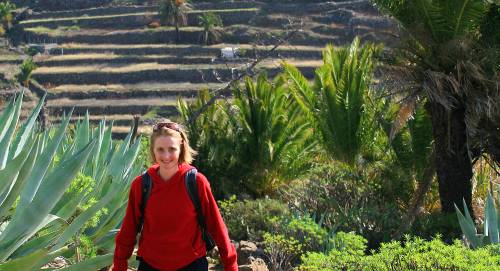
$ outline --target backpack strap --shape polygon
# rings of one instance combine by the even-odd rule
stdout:
[[[206,244],[206,249],[209,251],[215,247],[215,243],[211,237],[208,233],[206,229],[206,223],[202,211],[201,203],[199,197],[196,177],[197,171],[194,167],[188,171],[185,176],[185,184],[187,191],[196,210],[197,217],[198,223],[202,233],[202,238]]]
[[[144,213],[147,202],[151,193],[152,187],[151,177],[150,176],[147,171],[141,176],[141,192],[140,213],[139,221],[137,225],[137,232],[138,234],[142,232],[144,221]]]

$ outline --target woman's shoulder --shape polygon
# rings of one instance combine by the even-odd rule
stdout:
[[[142,172],[140,175],[136,176],[132,182],[131,183],[131,188],[132,190],[141,189],[142,183]]]
[[[205,187],[210,187],[210,184],[208,180],[204,174],[198,171],[197,172],[196,177],[198,184],[198,186]]]

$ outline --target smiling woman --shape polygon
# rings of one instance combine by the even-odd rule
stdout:
[[[136,241],[136,235],[140,233],[138,254],[139,266],[138,271],[153,270],[182,270],[203,271],[208,270],[208,263],[206,257],[208,235],[214,239],[219,249],[220,255],[226,271],[233,271],[238,270],[236,253],[234,245],[230,241],[227,229],[223,221],[211,191],[210,185],[205,176],[200,173],[196,173],[196,169],[190,165],[196,152],[191,148],[186,134],[181,126],[173,122],[168,121],[157,123],[153,128],[153,132],[150,138],[150,155],[154,163],[143,175],[136,177],[132,184],[125,217],[119,233],[116,238],[116,245],[113,270],[118,271],[127,270],[127,261],[132,254]],[[195,193],[191,194],[191,187],[187,188],[187,176],[195,174]]]

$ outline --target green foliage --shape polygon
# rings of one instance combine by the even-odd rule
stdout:
[[[199,26],[203,27],[203,31],[200,37],[200,39],[204,44],[208,45],[213,44],[219,42],[222,36],[222,31],[217,27],[224,27],[220,16],[212,12],[204,12],[199,18]]]
[[[284,231],[285,235],[296,240],[300,242],[304,251],[317,251],[321,250],[324,245],[328,242],[328,234],[325,229],[324,229],[309,217],[304,217],[302,218],[295,218],[291,219],[288,223],[283,223],[286,221],[282,221],[277,225],[285,225],[283,230],[278,230],[278,232]]]
[[[23,84],[25,87],[29,86],[29,82],[31,79],[31,75],[32,73],[37,67],[35,63],[31,57],[25,59],[20,66],[20,70],[18,74],[15,77],[18,82]]]
[[[238,173],[234,171],[232,153],[234,145],[230,123],[227,115],[222,108],[228,106],[224,100],[218,100],[208,107],[197,117],[196,121],[191,120],[195,115],[213,96],[206,89],[199,92],[196,100],[190,103],[184,100],[178,99],[178,107],[183,121],[186,125],[189,135],[190,145],[196,149],[198,154],[194,163],[198,169],[206,175],[211,182],[216,182],[212,187],[215,198],[224,198],[224,195],[228,195],[235,194],[240,191],[230,191],[239,184]]]
[[[367,240],[363,237],[359,235],[353,233],[337,232],[334,236],[330,242],[332,243],[332,249],[335,250],[348,253],[352,255],[362,255],[367,248]]]
[[[233,108],[225,108],[234,132],[235,148],[234,152],[237,156],[235,160],[239,169],[247,174],[243,179],[247,189],[257,195],[270,194],[287,179],[288,175],[297,176],[305,164],[305,160],[314,146],[314,142],[310,142],[311,131],[308,124],[303,117],[299,108],[284,86],[284,81],[279,77],[269,82],[266,75],[262,74],[257,77],[257,81],[253,82],[250,78],[246,78],[244,86],[235,88]]]
[[[12,13],[16,8],[15,4],[14,4],[7,0],[8,1],[4,1],[0,2],[0,24],[1,22],[0,29],[0,36],[3,36],[7,30],[8,31],[12,26],[12,23],[13,17]]]
[[[302,245],[299,241],[293,238],[288,238],[281,234],[276,234],[264,233],[264,239],[265,251],[271,266],[271,270],[276,271],[281,270],[285,271],[289,271],[293,270],[293,264],[299,259],[301,254],[303,250]]]
[[[320,251],[327,247],[331,247],[330,236],[325,229],[324,229],[312,219],[308,217],[294,217],[283,216],[269,219],[270,223],[273,227],[272,231],[264,233],[264,241],[265,251],[273,270],[292,270],[292,266],[296,265],[300,257],[304,252],[311,251]]]
[[[176,41],[179,42],[180,40],[180,36],[179,27],[182,26],[187,25],[187,12],[192,9],[187,0],[161,0],[159,6],[158,15],[162,24],[167,24],[174,25],[176,29]]]
[[[396,157],[397,163],[405,170],[411,173],[416,180],[422,180],[424,171],[428,165],[429,156],[432,148],[432,127],[430,117],[425,109],[425,103],[421,103],[416,106],[414,114],[411,109],[403,108],[398,108],[398,115],[389,113],[385,115],[392,123],[392,129],[389,133],[389,125],[385,124],[385,129],[390,139],[392,139],[390,143]],[[411,117],[407,122],[400,118]],[[393,127],[399,127],[404,126],[398,131]],[[407,111],[406,116],[402,116],[404,111]],[[406,122],[405,126],[400,122]]]
[[[333,245],[331,250],[325,254],[314,252],[309,252],[302,256],[302,263],[297,270],[325,271],[328,270],[356,270],[347,268],[360,265],[360,260],[364,255],[366,248],[367,240],[358,235],[351,233],[338,232],[332,239],[331,242]]]
[[[276,226],[276,221],[280,221],[282,217],[289,217],[289,212],[286,205],[278,201],[270,199],[261,199],[253,200],[237,201],[235,196],[234,196],[227,200],[218,201],[220,210],[232,239],[239,240],[248,240],[259,241],[263,240],[263,232],[273,232],[273,230]]]
[[[319,166],[311,170],[310,174],[306,179],[296,181],[281,191],[281,198],[291,206],[292,211],[311,216],[317,222],[330,231],[354,231],[361,234],[370,241],[370,247],[376,247],[380,242],[390,240],[391,235],[399,225],[402,210],[394,203],[409,193],[400,187],[397,194],[390,194],[397,189],[392,189],[390,183],[399,181],[404,174],[393,176],[381,173],[395,170],[388,161],[379,161],[375,165],[365,164],[362,170],[356,170],[344,163],[335,163]],[[380,166],[383,162],[387,166]]]
[[[111,139],[111,127],[107,128],[103,120],[96,129],[90,129],[88,113],[83,121],[77,123],[73,133],[67,133],[71,112],[63,118],[61,126],[40,134],[34,124],[46,97],[43,97],[26,121],[18,126],[23,95],[21,93],[5,107],[0,119],[0,174],[2,178],[0,185],[0,220],[2,224],[0,235],[0,269],[8,271],[13,270],[37,270],[55,258],[62,255],[84,261],[80,264],[90,270],[96,270],[111,264],[112,258],[105,254],[97,260],[92,259],[98,249],[103,253],[109,253],[114,244],[115,229],[121,221],[123,216],[131,179],[140,172],[140,166],[134,163],[140,143],[130,144],[131,132],[121,144],[114,144]]]
[[[243,187],[254,196],[260,196],[274,193],[275,189],[290,180],[304,174],[315,146],[311,130],[302,115],[300,110],[286,90],[283,80],[279,77],[272,81],[268,81],[266,74],[260,74],[255,82],[249,78],[245,79],[244,85],[234,86],[232,90],[234,97],[233,101],[219,101],[212,105],[193,122],[191,120],[195,113],[212,97],[206,93],[199,96],[197,101],[189,105],[184,101],[179,101],[179,109],[193,139],[194,146],[199,152],[198,164],[207,174],[210,179],[223,179],[229,183],[220,186]]]
[[[336,48],[330,45],[323,51],[323,66],[316,70],[314,82],[311,86],[297,68],[285,63],[285,73],[289,82],[289,86],[296,100],[321,135],[321,143],[331,158],[353,165],[365,143],[370,141],[364,141],[363,137],[371,138],[365,133],[371,133],[370,126],[371,121],[367,118],[366,109],[366,98],[373,71],[373,56],[379,48],[371,44],[360,45],[360,41],[357,37],[348,48]]]
[[[443,43],[464,35],[472,35],[479,26],[486,11],[488,5],[487,1],[481,0],[454,0],[450,1],[428,0],[420,0],[416,1],[404,0],[399,1],[383,0],[374,0],[375,4],[382,9],[388,12],[398,20],[406,28],[412,33],[415,38],[421,42],[428,42]]]
[[[457,241],[450,245],[443,243],[438,237],[429,242],[422,239],[407,237],[403,245],[398,242],[384,243],[378,251],[372,251],[372,255],[364,255],[363,246],[359,242],[360,238],[352,238],[358,249],[346,250],[334,249],[327,254],[315,253],[308,253],[302,257],[302,263],[297,270],[306,271],[347,270],[352,271],[371,270],[375,271],[404,270],[447,270],[451,271],[462,270],[499,270],[500,258],[500,254],[498,254],[498,247],[493,246],[476,250],[470,250]]]
[[[79,261],[95,258],[97,255],[97,248],[90,237],[84,235],[80,235],[77,242],[78,246],[78,251]]]
[[[436,210],[432,213],[420,216],[416,218],[412,226],[411,233],[413,235],[415,235],[425,239],[430,239],[438,234],[443,236],[442,240],[450,244],[454,239],[461,238],[461,231],[459,226],[456,222],[456,215],[452,213],[450,214],[440,212]]]
[[[469,244],[472,248],[476,248],[491,244],[500,244],[500,205],[496,203],[492,194],[488,194],[484,211],[484,229],[483,234],[478,234],[473,220],[464,201],[463,203],[464,207],[464,215],[456,205],[455,206],[457,213],[459,223],[463,233]],[[498,195],[500,200],[500,190]]]
[[[139,153],[137,157],[137,161],[141,161],[142,163],[142,170],[147,170],[153,161],[150,160],[152,160],[149,149],[149,137],[142,137],[140,138],[141,144],[140,142],[141,145]]]

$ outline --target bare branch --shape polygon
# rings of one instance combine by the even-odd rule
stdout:
[[[222,98],[229,97],[231,94],[230,88],[234,83],[238,82],[246,76],[253,77],[256,73],[252,71],[259,63],[266,59],[270,57],[273,52],[280,46],[282,45],[294,36],[298,32],[302,29],[294,29],[294,30],[290,32],[282,39],[269,50],[263,54],[261,58],[256,58],[244,71],[236,77],[232,79],[223,86],[213,91],[214,95],[193,114],[188,121],[188,125],[193,125],[201,114],[204,111],[217,100]],[[240,67],[246,67],[247,65],[246,63]]]

